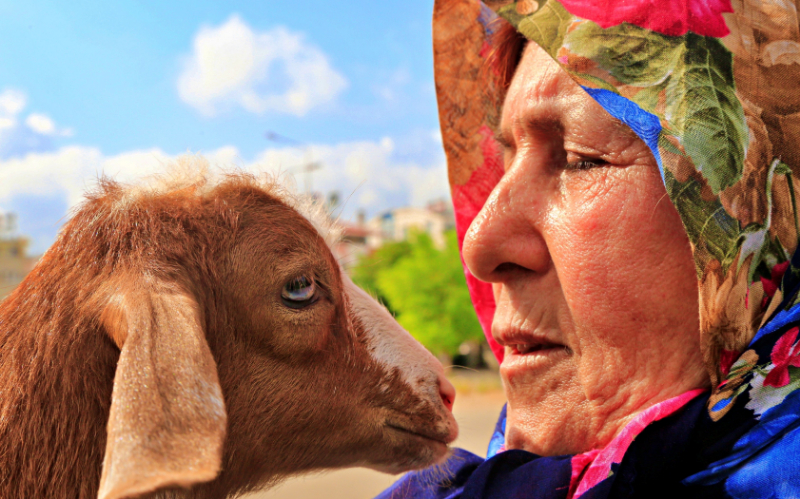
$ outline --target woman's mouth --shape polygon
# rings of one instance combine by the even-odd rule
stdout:
[[[560,352],[571,353],[571,351],[566,345],[544,338],[534,337],[532,336],[527,338],[518,338],[525,342],[506,342],[506,346],[511,350],[512,355],[519,355],[523,356],[533,354],[545,355]]]
[[[501,368],[501,373],[503,377],[509,380],[524,378],[532,375],[537,376],[572,356],[573,352],[566,344],[564,337],[560,330],[554,329],[540,329],[535,331],[512,328],[507,329],[498,327],[493,332],[495,339],[505,347],[505,353]]]
[[[501,372],[511,378],[530,375],[536,372],[541,373],[541,369],[549,369],[572,354],[572,350],[565,345],[545,338],[532,335],[525,337],[518,335],[518,339],[506,342],[506,354],[501,367]]]
[[[535,352],[539,352],[545,350],[549,350],[557,348],[566,348],[565,346],[556,344],[540,343],[535,343],[533,344],[515,344],[511,345],[514,352],[520,355],[524,355]]]

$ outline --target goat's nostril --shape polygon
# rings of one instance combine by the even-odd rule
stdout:
[[[446,408],[452,412],[453,401],[446,395],[441,393],[441,397],[444,404]]]
[[[445,377],[441,376],[439,379],[439,388],[440,396],[445,406],[448,410],[452,412],[453,404],[455,399],[456,393],[455,388]]]

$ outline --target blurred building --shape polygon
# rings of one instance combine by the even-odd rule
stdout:
[[[358,263],[359,259],[370,251],[367,242],[370,236],[370,232],[365,223],[365,217],[363,211],[359,211],[357,218],[355,223],[343,221],[339,221],[338,223],[342,231],[340,238],[333,247],[333,253],[346,271]]]
[[[365,212],[360,209],[354,222],[337,220],[342,235],[332,249],[334,254],[346,271],[352,268],[363,256],[367,255],[387,242],[406,240],[413,231],[426,232],[438,248],[443,248],[445,244],[445,232],[455,226],[452,206],[448,200],[438,200],[428,204],[425,208],[403,207],[386,211],[367,221]],[[334,213],[339,205],[338,193],[330,193],[326,201],[320,193],[315,196],[316,202],[324,203],[328,213]]]
[[[37,259],[27,255],[27,251],[30,241],[17,233],[17,222],[15,213],[0,211],[0,300],[9,294],[23,279],[34,266]]]
[[[445,244],[445,232],[455,226],[453,212],[449,202],[442,199],[428,204],[426,208],[406,207],[393,209],[382,213],[370,220],[367,224],[370,234],[367,241],[367,246],[371,248],[377,248],[387,241],[399,241],[407,239],[411,232],[418,231],[427,233],[438,248],[443,248]]]

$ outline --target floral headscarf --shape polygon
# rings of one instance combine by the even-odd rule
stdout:
[[[791,309],[800,299],[797,295],[785,296],[780,284],[798,241],[798,218],[794,179],[800,172],[800,35],[795,0],[629,0],[610,3],[606,0],[436,0],[434,18],[434,58],[441,124],[460,239],[503,173],[492,132],[499,118],[503,95],[497,72],[484,71],[491,41],[492,20],[499,15],[511,23],[522,35],[540,45],[605,109],[636,132],[651,149],[659,165],[669,195],[679,213],[692,244],[699,284],[702,343],[707,366],[715,384],[723,378],[769,316]],[[468,284],[484,330],[489,333],[494,304],[490,286],[468,275]],[[487,335],[497,357],[503,352]]]

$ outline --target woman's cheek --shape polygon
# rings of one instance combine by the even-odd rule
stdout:
[[[580,317],[604,302],[603,297],[620,291],[618,284],[620,269],[627,257],[620,254],[626,244],[624,240],[626,223],[624,213],[627,202],[624,191],[614,186],[602,186],[598,188],[575,189],[564,197],[562,205],[550,220],[552,237],[548,244],[553,262],[557,270],[565,296],[575,314]]]
[[[662,253],[669,250],[660,221],[662,217],[655,208],[658,202],[658,195],[650,184],[652,179],[633,171],[615,169],[605,173],[593,182],[575,182],[563,197],[563,202],[558,214],[552,219],[553,239],[548,244],[553,262],[559,274],[561,285],[577,326],[600,330],[627,328],[642,320],[640,304],[651,300],[656,277],[648,270],[663,259]]]

